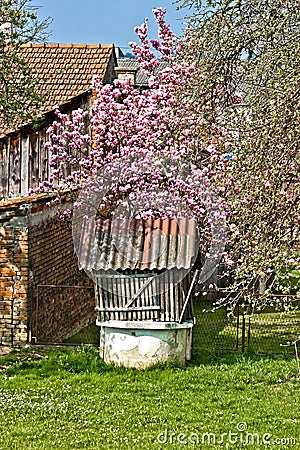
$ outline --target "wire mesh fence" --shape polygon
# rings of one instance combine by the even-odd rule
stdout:
[[[238,351],[243,352],[248,350],[259,353],[286,354],[294,354],[294,346],[287,346],[287,342],[293,342],[300,334],[300,301],[294,301],[290,302],[291,309],[287,311],[283,307],[271,305],[267,306],[260,312],[253,312],[250,307],[246,310],[239,304],[234,311],[234,315],[228,318],[228,310],[224,307],[217,309],[213,311],[213,301],[203,299],[194,303],[194,309],[196,322],[193,333],[193,352],[201,350],[208,352],[219,351]],[[71,343],[77,344],[84,343],[99,345],[99,329],[94,322],[64,342]]]
[[[69,337],[88,327],[88,325],[96,320],[94,286],[68,285],[40,285],[36,285],[35,294],[32,302],[31,319],[31,342],[39,344],[58,344],[62,343]],[[91,340],[86,331],[81,337],[86,340]]]
[[[213,308],[214,302],[213,297],[202,296],[194,299],[194,312],[196,324],[193,329],[193,353],[200,351],[210,352],[219,351],[243,351],[250,350],[257,353],[264,353],[283,354],[294,353],[294,347],[286,345],[300,338],[300,300],[295,297],[283,300],[278,297],[270,300],[260,312],[254,311],[252,305],[238,305],[229,317],[227,307]],[[87,286],[67,286],[39,285],[35,306],[32,313],[32,331],[35,338],[34,342],[39,343],[86,344],[99,345],[100,330],[96,323],[94,288]]]
[[[95,346],[99,346],[100,334],[99,326],[97,326],[95,322],[91,322],[87,327],[85,327],[79,331],[63,341],[63,344],[87,344]]]
[[[252,307],[243,308],[241,304],[236,307],[232,315],[228,316],[228,311],[224,306],[213,311],[213,301],[206,300],[202,299],[196,301],[194,307],[196,322],[194,328],[193,347],[194,351],[202,350],[205,351],[226,350],[243,352],[249,350],[259,353],[267,353],[280,354],[293,353],[294,349],[289,343],[300,337],[300,304],[299,300],[293,300],[289,301],[290,308],[286,310],[286,305],[270,303],[260,311],[254,312]]]

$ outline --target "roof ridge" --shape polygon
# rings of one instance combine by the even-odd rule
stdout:
[[[115,44],[101,44],[99,43],[97,44],[75,43],[28,43],[26,44],[22,44],[22,48],[113,48]]]

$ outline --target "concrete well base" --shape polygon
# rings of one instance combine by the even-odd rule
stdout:
[[[191,358],[191,352],[192,332],[193,322],[186,322],[182,324],[171,322],[159,322],[145,321],[141,322],[127,321],[108,321],[106,322],[96,322],[100,329],[100,355],[106,363],[114,363],[122,366],[134,368],[143,369],[160,362],[164,362],[170,359],[176,359],[184,363]]]

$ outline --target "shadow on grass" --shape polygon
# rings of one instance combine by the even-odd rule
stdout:
[[[213,351],[205,349],[195,349],[192,354],[192,358],[190,362],[189,361],[189,366],[211,365],[211,366],[222,365],[233,365],[245,360],[252,361],[279,361],[277,360],[290,361],[295,359],[295,355],[291,351],[287,352],[277,353],[260,353],[253,351],[250,347],[245,350],[244,354],[240,351],[229,351],[215,350]]]
[[[109,371],[120,372],[124,372],[124,368],[106,364],[99,356],[99,352],[97,348],[85,345],[81,345],[76,348],[65,348],[61,347],[54,349],[35,347],[16,349],[9,354],[0,359],[0,373],[4,371],[6,376],[13,376],[21,374],[31,377],[48,377],[59,374],[80,374],[84,373],[88,374],[95,373],[102,374]]]
[[[196,350],[193,354],[193,359],[186,365],[175,359],[171,359],[164,363],[160,363],[143,370],[122,367],[111,364],[106,364],[99,356],[98,350],[94,347],[82,346],[75,348],[60,348],[53,350],[46,349],[24,348],[16,350],[10,354],[0,358],[0,373],[7,378],[20,376],[32,379],[37,379],[61,376],[64,377],[81,374],[85,374],[89,375],[94,374],[103,375],[110,372],[114,375],[156,371],[184,371],[194,367],[207,366],[232,366],[245,362],[266,361],[291,360],[295,358],[291,355],[286,356],[271,354],[259,354],[249,351],[245,353],[229,352],[212,352]]]
[[[88,344],[99,345],[100,332],[100,328],[94,322],[89,325],[81,330],[77,333],[70,337],[65,340],[64,339],[64,343],[77,344]]]

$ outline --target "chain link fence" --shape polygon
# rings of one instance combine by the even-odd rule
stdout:
[[[288,344],[300,337],[300,301],[296,298],[282,299],[278,296],[270,300],[261,311],[254,311],[251,305],[238,304],[230,316],[227,307],[214,308],[214,296],[212,293],[207,296],[194,297],[194,313],[196,323],[193,330],[193,353],[200,351],[210,352],[221,351],[252,351],[257,353],[290,354],[294,353],[294,347]],[[34,334],[36,343],[87,344],[99,346],[99,327],[95,324],[96,315],[95,310],[94,289],[88,286],[59,286],[39,285],[36,304],[32,316],[32,330]]]
[[[194,301],[194,308],[196,323],[194,327],[193,342],[193,347],[194,351],[200,351],[212,352],[217,350],[224,351],[239,351],[243,352],[247,350],[259,353],[285,354],[294,352],[294,347],[288,344],[296,340],[300,335],[300,304],[299,300],[293,298],[284,304],[277,299],[271,299],[261,311],[254,311],[250,304],[246,307],[241,304],[234,309],[233,315],[229,315],[229,310],[223,307],[213,310],[213,301],[203,297]]]

